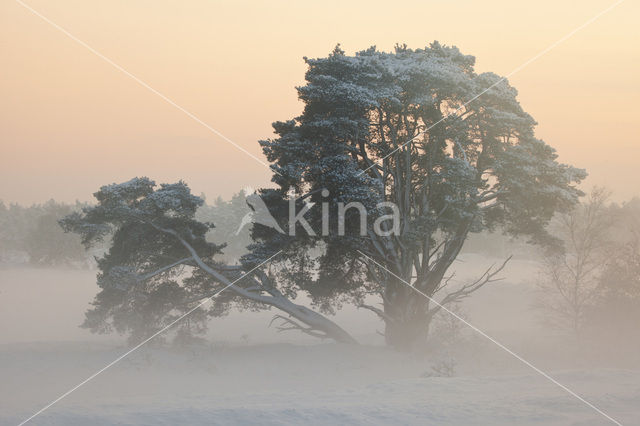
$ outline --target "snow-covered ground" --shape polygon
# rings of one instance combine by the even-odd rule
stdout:
[[[153,349],[141,350],[105,372],[33,420],[33,424],[52,425],[125,424],[129,425],[244,424],[399,424],[478,425],[610,425],[604,417],[537,374],[524,372],[501,375],[467,375],[456,377],[419,377],[430,368],[427,361],[409,357],[378,347],[353,347],[331,344],[304,346],[276,344],[254,346],[199,348],[190,352]],[[0,395],[0,424],[16,424],[118,356],[125,348],[69,342],[7,345],[0,348],[2,387]],[[594,371],[552,371],[555,378],[624,424],[637,424],[640,419],[640,371],[599,368]]]
[[[208,342],[185,348],[144,347],[118,363],[32,420],[33,425],[86,425],[287,424],[554,425],[606,425],[612,422],[480,336],[468,331],[449,351],[409,356],[384,347],[375,332],[380,325],[370,312],[352,310],[339,313],[337,320],[366,344],[360,346],[340,345],[274,332],[265,322],[273,313],[242,313],[212,322]],[[77,327],[95,290],[93,272],[14,269],[0,271],[0,424],[17,424],[128,350],[122,340],[112,336],[92,336]],[[463,306],[466,317],[626,426],[640,424],[640,355],[626,348],[611,348],[591,354],[592,349],[567,346],[562,338],[540,332],[530,310],[531,290],[527,282],[536,268],[524,261],[512,268],[508,279],[482,291]],[[440,377],[433,369],[445,361],[454,366],[454,377]],[[480,270],[485,260],[466,257],[464,270]]]

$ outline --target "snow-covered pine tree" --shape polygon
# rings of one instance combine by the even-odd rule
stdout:
[[[306,332],[315,336],[329,338],[342,342],[354,342],[353,338],[329,319],[306,307],[292,302],[276,288],[268,274],[258,268],[249,273],[252,265],[226,265],[213,258],[223,250],[223,244],[210,243],[204,238],[213,225],[195,219],[196,210],[204,203],[202,198],[192,195],[187,185],[183,182],[157,185],[149,178],[135,178],[127,182],[103,186],[94,195],[98,203],[66,217],[60,222],[64,230],[78,233],[86,247],[102,242],[105,236],[110,236],[109,248],[106,254],[98,260],[98,283],[100,290],[86,316],[84,326],[95,332],[117,332],[129,335],[131,343],[150,336],[206,298],[225,290],[212,299],[211,307],[203,306],[177,325],[180,330],[189,334],[203,331],[209,316],[218,316],[227,312],[232,305],[256,309],[273,307],[303,325]]]
[[[508,234],[528,236],[533,243],[553,240],[544,227],[555,212],[569,210],[582,194],[575,185],[587,175],[584,171],[557,162],[555,150],[534,136],[535,120],[518,105],[516,90],[494,73],[474,73],[475,58],[435,42],[428,47],[414,50],[400,45],[391,53],[377,51],[374,46],[351,57],[338,47],[326,58],[307,59],[306,84],[297,90],[305,108],[300,116],[288,121],[274,123],[275,138],[260,142],[274,170],[273,180],[279,188],[262,190],[264,199],[283,227],[287,227],[289,188],[296,189],[298,210],[309,201],[314,203],[304,216],[317,235],[310,234],[299,224],[294,236],[279,234],[269,228],[254,226],[254,260],[283,248],[290,275],[280,277],[280,286],[307,290],[316,305],[329,312],[346,300],[373,310],[385,323],[386,342],[405,350],[426,339],[431,318],[440,309],[401,281],[409,282],[416,288],[447,303],[462,299],[490,281],[497,270],[489,270],[477,281],[455,290],[447,290],[445,276],[470,233],[500,227]],[[371,225],[388,210],[375,206],[384,201],[396,204],[400,214],[399,235],[379,235]],[[338,203],[361,202],[368,211],[367,234],[360,236],[358,210],[350,209],[346,214],[345,236],[338,235],[337,218]],[[328,235],[321,236],[323,203],[327,204],[332,219],[328,225]],[[373,293],[380,296],[382,308],[363,305],[364,297]],[[374,259],[394,274],[376,266],[360,253]]]

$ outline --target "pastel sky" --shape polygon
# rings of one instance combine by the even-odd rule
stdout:
[[[421,48],[436,39],[477,57],[477,71],[492,71],[504,76],[614,3],[614,0],[562,1],[385,1],[152,1],[24,0],[30,6],[183,107],[257,157],[263,159],[257,141],[271,136],[271,122],[295,117],[301,109],[294,86],[302,84],[305,68],[302,57],[326,56],[338,42],[350,54],[373,45],[388,51],[398,42]],[[183,179],[198,193],[226,197],[246,186],[258,187],[269,184],[269,170],[12,0],[3,0],[0,6],[0,200],[30,204],[54,198],[61,201],[88,200],[100,185],[144,175],[163,183]],[[596,184],[610,187],[618,200],[640,194],[639,183],[640,141],[637,131],[640,100],[640,2],[627,0],[510,78],[524,108],[538,121],[537,134],[558,150],[561,160],[586,169],[591,175],[584,188]]]

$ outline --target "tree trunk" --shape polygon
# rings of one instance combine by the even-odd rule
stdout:
[[[384,312],[388,318],[385,322],[385,338],[386,344],[400,351],[411,351],[417,349],[426,345],[431,317],[428,312],[429,304],[429,300],[417,294],[410,288],[403,284],[399,284],[403,287],[397,287],[385,297]]]
[[[429,318],[414,318],[412,319],[406,319],[403,321],[387,322],[385,326],[385,341],[387,345],[404,352],[410,352],[426,345],[429,331]]]

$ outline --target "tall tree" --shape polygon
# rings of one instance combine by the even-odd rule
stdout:
[[[90,246],[100,242],[107,236],[111,237],[107,253],[98,260],[98,283],[100,290],[86,316],[84,326],[95,332],[115,331],[129,334],[131,342],[143,339],[192,308],[205,298],[221,292],[213,300],[210,308],[196,311],[180,324],[181,330],[194,333],[203,331],[208,317],[224,314],[233,305],[248,308],[273,307],[290,316],[289,323],[304,324],[303,330],[315,336],[331,338],[343,342],[353,342],[352,337],[330,320],[307,307],[293,303],[274,285],[271,276],[249,261],[237,266],[230,266],[216,261],[214,257],[222,251],[225,245],[208,242],[204,236],[214,225],[195,220],[196,211],[203,203],[202,198],[192,195],[187,185],[183,182],[157,185],[149,178],[135,178],[127,182],[104,186],[94,194],[98,204],[67,216],[60,222],[64,229],[81,235],[83,244]]]
[[[279,219],[285,235],[264,227],[254,226],[254,256],[283,249],[288,260],[297,266],[297,273],[288,277],[290,283],[306,288],[320,307],[329,311],[347,299],[375,311],[385,323],[386,342],[401,349],[425,341],[431,317],[440,309],[405,284],[404,280],[429,296],[438,296],[445,303],[460,300],[490,281],[496,269],[487,272],[479,281],[448,291],[445,276],[470,233],[500,227],[508,234],[528,236],[533,243],[553,240],[544,227],[555,212],[570,210],[582,193],[574,186],[587,174],[583,171],[557,162],[555,150],[533,135],[535,122],[519,105],[516,90],[494,73],[474,73],[474,58],[437,42],[416,51],[400,45],[391,53],[377,51],[374,46],[351,57],[338,47],[327,57],[307,60],[306,84],[297,90],[304,105],[303,113],[292,120],[274,123],[275,138],[260,142],[275,172],[272,179],[279,187],[261,191],[274,216]],[[303,207],[308,225],[301,222],[288,222],[291,187],[296,191],[297,214]],[[358,222],[363,213],[355,208],[340,212],[340,203],[360,202],[368,214],[364,236]],[[380,296],[382,308],[363,305],[364,298],[372,293]],[[381,220],[394,210],[381,202],[393,203],[399,215],[399,224]],[[323,208],[331,220],[323,225]],[[379,269],[368,257],[385,267]],[[340,216],[346,224],[341,229]]]

